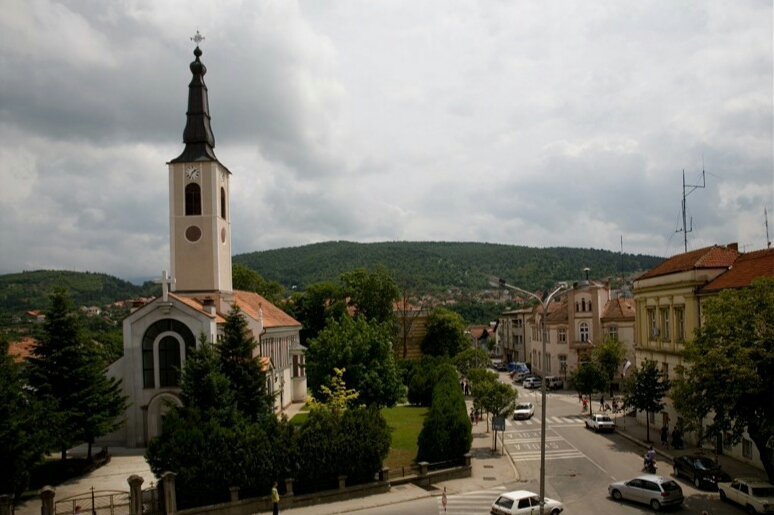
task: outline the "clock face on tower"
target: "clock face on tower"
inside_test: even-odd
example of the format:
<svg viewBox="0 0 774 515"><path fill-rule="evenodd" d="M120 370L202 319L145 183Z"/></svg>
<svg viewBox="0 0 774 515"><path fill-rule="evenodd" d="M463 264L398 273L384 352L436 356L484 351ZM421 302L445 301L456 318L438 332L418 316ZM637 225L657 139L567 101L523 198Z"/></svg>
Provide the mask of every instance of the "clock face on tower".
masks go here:
<svg viewBox="0 0 774 515"><path fill-rule="evenodd" d="M188 180L195 180L199 178L200 173L198 168L192 166L185 169L185 175Z"/></svg>

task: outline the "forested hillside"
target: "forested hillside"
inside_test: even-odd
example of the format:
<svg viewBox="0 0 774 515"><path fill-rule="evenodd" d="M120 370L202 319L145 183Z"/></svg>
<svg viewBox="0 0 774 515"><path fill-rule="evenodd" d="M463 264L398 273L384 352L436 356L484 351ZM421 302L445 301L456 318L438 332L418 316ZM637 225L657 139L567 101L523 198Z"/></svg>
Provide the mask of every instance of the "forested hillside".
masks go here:
<svg viewBox="0 0 774 515"><path fill-rule="evenodd" d="M584 267L590 268L590 278L599 279L610 277L614 279L643 272L664 260L653 256L623 254L604 250L569 248L536 248L484 243L410 242L359 243L339 241L236 255L233 261L255 270L267 280L276 281L289 288L303 289L306 285L327 280L337 280L341 273L364 267L370 269L379 263L391 270L400 287L429 293L446 290L453 287L471 291L489 288L488 278L493 275L505 278L509 283L529 289L547 288L559 281L574 281L584 278Z"/></svg>

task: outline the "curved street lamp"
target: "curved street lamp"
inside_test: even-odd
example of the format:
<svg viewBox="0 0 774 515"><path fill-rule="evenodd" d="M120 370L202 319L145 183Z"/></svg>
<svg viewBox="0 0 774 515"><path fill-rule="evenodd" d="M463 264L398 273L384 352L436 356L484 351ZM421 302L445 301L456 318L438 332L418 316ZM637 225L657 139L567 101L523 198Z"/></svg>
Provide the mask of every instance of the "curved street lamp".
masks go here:
<svg viewBox="0 0 774 515"><path fill-rule="evenodd" d="M564 293L568 290L568 285L564 282L560 282L554 290L543 299L533 293L518 287L509 284L502 278L490 277L489 282L490 286L507 288L520 292L537 300L543 306L543 313L541 318L542 346L542 362L541 372L545 373L546 367L546 354L547 330L546 319L550 302L557 296ZM546 391L546 385L545 381L541 381L541 432L539 498L540 498L540 514L544 515L545 497L545 455L546 433L546 404L547 400Z"/></svg>

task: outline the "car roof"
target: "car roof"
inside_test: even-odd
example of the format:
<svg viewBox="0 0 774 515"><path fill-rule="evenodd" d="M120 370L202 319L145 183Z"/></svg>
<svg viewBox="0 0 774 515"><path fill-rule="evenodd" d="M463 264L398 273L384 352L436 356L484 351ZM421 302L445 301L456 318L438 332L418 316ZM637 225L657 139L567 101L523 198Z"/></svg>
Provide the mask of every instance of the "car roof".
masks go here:
<svg viewBox="0 0 774 515"><path fill-rule="evenodd" d="M754 477L740 477L738 478L734 478L734 481L739 481L744 482L749 485L762 486L773 486L765 480L760 478Z"/></svg>
<svg viewBox="0 0 774 515"><path fill-rule="evenodd" d="M538 496L538 494L530 491L522 490L513 491L507 492L500 494L501 497L506 497L514 499L520 499L525 497L529 497Z"/></svg>
<svg viewBox="0 0 774 515"><path fill-rule="evenodd" d="M654 482L661 484L666 482L673 481L672 478L662 476L653 474L648 474L644 475L641 475L631 479L639 479L646 480ZM626 480L629 481L631 480Z"/></svg>

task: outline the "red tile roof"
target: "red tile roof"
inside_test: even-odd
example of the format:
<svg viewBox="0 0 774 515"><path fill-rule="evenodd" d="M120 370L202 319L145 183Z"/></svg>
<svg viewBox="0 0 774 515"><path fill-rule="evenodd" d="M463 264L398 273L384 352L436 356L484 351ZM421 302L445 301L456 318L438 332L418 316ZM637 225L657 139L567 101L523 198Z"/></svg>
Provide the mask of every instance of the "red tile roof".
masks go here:
<svg viewBox="0 0 774 515"><path fill-rule="evenodd" d="M739 255L736 244L730 244L725 247L716 245L673 256L642 275L637 279L639 280L697 269L720 268L726 268L732 265Z"/></svg>
<svg viewBox="0 0 774 515"><path fill-rule="evenodd" d="M635 315L634 300L630 298L616 298L608 301L603 309L601 319L634 319Z"/></svg>
<svg viewBox="0 0 774 515"><path fill-rule="evenodd" d="M23 337L16 341L10 342L8 354L14 356L14 361L19 362L25 359L32 354L33 349L37 343L36 339L29 337Z"/></svg>
<svg viewBox="0 0 774 515"><path fill-rule="evenodd" d="M712 292L727 289L749 287L753 279L767 276L769 277L774 276L774 249L765 249L740 255L730 268L730 269L702 287L698 292Z"/></svg>
<svg viewBox="0 0 774 515"><path fill-rule="evenodd" d="M289 327L300 327L302 324L280 309L257 293L235 290L234 293L234 302L239 305L240 309L255 319L259 320L259 309L262 313L264 328Z"/></svg>

